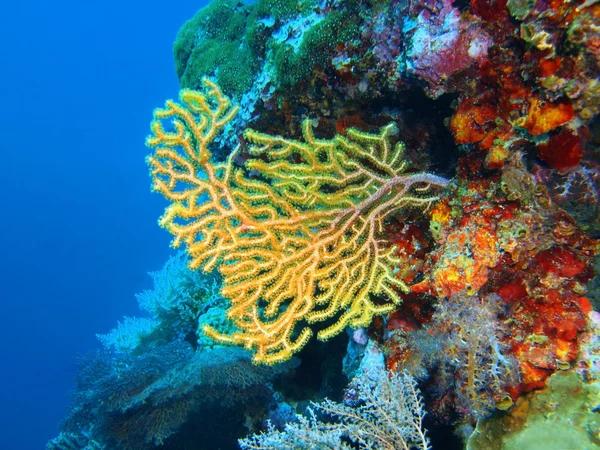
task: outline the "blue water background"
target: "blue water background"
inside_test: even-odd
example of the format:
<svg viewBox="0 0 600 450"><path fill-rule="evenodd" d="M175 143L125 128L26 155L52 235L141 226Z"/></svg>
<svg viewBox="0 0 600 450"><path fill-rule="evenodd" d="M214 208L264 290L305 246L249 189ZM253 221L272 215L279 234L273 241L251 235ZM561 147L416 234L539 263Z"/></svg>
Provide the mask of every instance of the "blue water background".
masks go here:
<svg viewBox="0 0 600 450"><path fill-rule="evenodd" d="M152 285L146 271L159 269L168 257L169 234L158 228L156 220L166 204L159 195L149 192L150 181L144 157L148 152L144 146L153 107L163 105L165 99L177 95L178 85L173 64L172 45L179 27L207 1L139 2L107 1L5 2L0 15L0 199L0 315L0 450L43 449L46 441L56 435L58 424L65 415L68 396L77 369L76 356L99 346L94 334L108 332L123 315L138 315L134 294Z"/></svg>

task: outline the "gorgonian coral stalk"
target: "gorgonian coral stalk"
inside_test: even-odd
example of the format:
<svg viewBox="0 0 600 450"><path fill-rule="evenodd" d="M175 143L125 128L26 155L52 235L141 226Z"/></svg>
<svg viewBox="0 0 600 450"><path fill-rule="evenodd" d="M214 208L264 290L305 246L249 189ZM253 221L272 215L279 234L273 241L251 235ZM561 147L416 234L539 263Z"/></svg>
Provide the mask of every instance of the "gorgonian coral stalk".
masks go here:
<svg viewBox="0 0 600 450"><path fill-rule="evenodd" d="M208 327L204 331L216 340L245 346L255 352L255 361L269 364L287 359L305 345L312 333L307 324L336 318L317 334L323 341L337 334L348 325L355 327L367 326L374 315L389 311L401 301L399 293L409 289L394 273L399 260L394 256L395 248L379 238L385 217L402 208L413 206L425 208L438 198L432 188L447 186L447 180L429 173L406 173L403 144L392 145L389 138L394 125L385 126L377 135L348 130L348 135L326 140L315 139L309 121L303 122L303 142L247 130L243 133L249 158L243 168L235 164L240 146L222 163L213 162L209 146L219 131L232 120L237 110L213 83L205 78L206 93L184 90L180 94L181 105L169 100L165 108L156 110L147 145L155 149L148 159L155 189L172 202L159 222L174 235L174 247L185 243L192 259L191 267L210 271L217 268L223 277L222 295L232 302L227 316L239 330L228 336ZM172 120L172 129L163 127L166 119Z"/></svg>

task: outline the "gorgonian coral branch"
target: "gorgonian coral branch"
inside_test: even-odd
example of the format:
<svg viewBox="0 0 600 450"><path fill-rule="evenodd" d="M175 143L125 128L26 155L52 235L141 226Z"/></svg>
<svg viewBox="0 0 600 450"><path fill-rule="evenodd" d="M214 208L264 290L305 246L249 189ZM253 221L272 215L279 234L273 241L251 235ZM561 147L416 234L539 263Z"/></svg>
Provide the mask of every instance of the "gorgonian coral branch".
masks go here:
<svg viewBox="0 0 600 450"><path fill-rule="evenodd" d="M147 144L156 150L148 157L155 188L172 202L159 222L174 235L174 247L185 243L192 259L191 267L210 271L217 268L223 276L222 294L232 302L227 315L240 331L226 336L209 327L204 330L208 335L220 341L243 345L255 351L255 362L273 363L288 359L306 343L313 331L306 325L333 318L337 320L319 332L318 337L324 340L337 334L348 325L356 327L368 325L374 315L389 311L401 301L399 293L409 288L394 275L398 262L394 248L379 238L385 216L407 206L426 207L438 198L432 188L446 186L447 180L428 173L407 174L403 144L392 145L389 138L394 125L385 126L377 135L349 129L347 137L337 136L330 140L316 139L308 121L303 122L303 142L247 130L244 135L250 157L242 168L234 164L240 149L235 150L224 163L213 163L208 147L217 134L235 115L236 109L212 82L205 80L206 93L185 90L180 93L181 105L169 100L165 109L156 110ZM172 119L172 130L165 130L163 119Z"/></svg>

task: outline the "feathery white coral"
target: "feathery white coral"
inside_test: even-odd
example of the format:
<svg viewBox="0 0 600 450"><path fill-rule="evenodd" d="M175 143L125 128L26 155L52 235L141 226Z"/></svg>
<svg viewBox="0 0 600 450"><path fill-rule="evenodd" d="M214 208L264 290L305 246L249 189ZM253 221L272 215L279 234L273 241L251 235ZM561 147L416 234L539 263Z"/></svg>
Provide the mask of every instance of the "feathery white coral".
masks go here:
<svg viewBox="0 0 600 450"><path fill-rule="evenodd" d="M344 450L354 448L350 443L358 444L359 448L371 450L430 450L429 442L422 424L425 414L421 397L415 381L408 373L392 373L383 370L363 372L351 383L349 393L356 398L355 406L337 403L330 400L313 404L317 410L326 414L331 418L331 422L323 422L316 417L313 411L309 409L310 418L298 415L297 422L286 424L284 431L279 431L270 425L268 431L239 441L242 450L264 450L287 449L291 450L334 449Z"/></svg>

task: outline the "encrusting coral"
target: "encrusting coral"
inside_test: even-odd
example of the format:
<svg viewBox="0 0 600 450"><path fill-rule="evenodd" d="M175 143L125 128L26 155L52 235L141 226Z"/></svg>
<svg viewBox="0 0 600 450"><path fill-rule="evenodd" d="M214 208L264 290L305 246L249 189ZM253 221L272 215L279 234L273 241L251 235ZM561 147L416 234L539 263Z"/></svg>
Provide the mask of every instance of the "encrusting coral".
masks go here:
<svg viewBox="0 0 600 450"><path fill-rule="evenodd" d="M253 350L255 362L270 364L286 360L306 344L312 333L308 325L333 318L338 320L318 332L318 338L325 340L339 333L348 325L355 327L367 326L374 315L392 311L401 300L399 293L409 289L395 274L398 263L394 247L380 237L384 219L401 208L414 206L425 208L438 198L433 189L447 186L447 180L429 173L406 173L407 163L403 159L404 144L389 142L395 126L389 125L375 135L349 129L346 137L338 135L330 140L319 140L313 134L309 120L303 123L304 143L246 129L243 142L221 163L214 162L209 147L219 132L233 119L238 110L213 82L204 78L205 92L182 90L180 96L182 104L168 100L165 109L156 109L147 145L155 150L148 158L155 189L172 202L158 223L175 236L173 246L186 244L193 269L200 268L206 272L218 269L223 277L222 295L232 302L227 316L239 330L226 336L207 326L204 333L218 341L241 345ZM164 128L167 119L172 121L172 128ZM246 160L244 168L235 164L242 159Z"/></svg>

